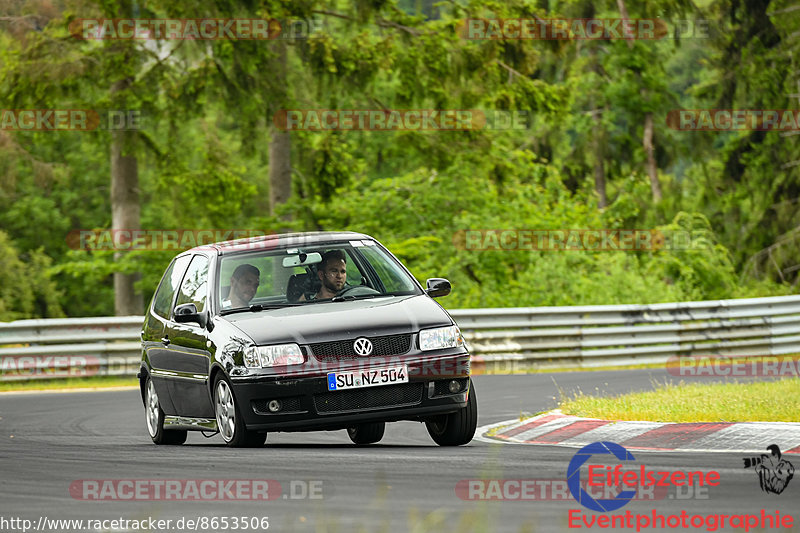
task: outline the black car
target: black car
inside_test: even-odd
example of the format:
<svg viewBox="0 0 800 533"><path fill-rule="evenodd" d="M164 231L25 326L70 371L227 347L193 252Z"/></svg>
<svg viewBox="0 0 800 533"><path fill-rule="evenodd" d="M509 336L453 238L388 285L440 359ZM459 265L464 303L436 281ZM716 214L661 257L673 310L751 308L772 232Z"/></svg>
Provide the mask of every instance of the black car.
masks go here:
<svg viewBox="0 0 800 533"><path fill-rule="evenodd" d="M177 256L168 267L149 306L142 331L142 360L139 378L148 431L155 444L182 444L189 430L218 431L229 446L262 446L268 431L346 430L355 444L376 443L383 437L386 422L405 420L424 422L432 439L441 446L468 444L476 430L477 402L470 378L470 357L458 326L433 297L449 295L451 283L441 278L428 279L425 290L387 249L368 235L349 232L321 232L263 236L196 247Z"/></svg>

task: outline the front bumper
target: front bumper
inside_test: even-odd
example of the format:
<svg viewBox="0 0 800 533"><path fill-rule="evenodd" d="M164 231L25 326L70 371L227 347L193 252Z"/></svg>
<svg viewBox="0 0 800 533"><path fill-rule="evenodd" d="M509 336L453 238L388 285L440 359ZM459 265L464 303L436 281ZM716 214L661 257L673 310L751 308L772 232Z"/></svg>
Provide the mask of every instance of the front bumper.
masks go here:
<svg viewBox="0 0 800 533"><path fill-rule="evenodd" d="M437 365L431 365L430 360L408 361L409 383L331 391L327 387L327 373L313 373L316 375L230 377L241 414L249 430L270 431L337 430L368 422L411 420L423 420L428 417L451 413L466 406L469 392L469 354L460 354L437 358ZM267 407L272 399L281 402L281 411L271 413ZM448 385L453 379L460 383L460 391L450 393ZM443 373L437 369L449 369Z"/></svg>

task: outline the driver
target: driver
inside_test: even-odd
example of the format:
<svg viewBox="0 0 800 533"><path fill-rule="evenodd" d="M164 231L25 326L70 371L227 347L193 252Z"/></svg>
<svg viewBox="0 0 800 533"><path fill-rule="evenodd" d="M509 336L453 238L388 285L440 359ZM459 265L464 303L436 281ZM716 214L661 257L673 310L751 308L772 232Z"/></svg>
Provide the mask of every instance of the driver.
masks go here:
<svg viewBox="0 0 800 533"><path fill-rule="evenodd" d="M346 280L346 256L343 250L328 250L323 254L321 263L317 271L317 276L321 282L321 286L319 290L312 299L327 299L332 298L338 294L345 286ZM305 300L304 296L299 300Z"/></svg>

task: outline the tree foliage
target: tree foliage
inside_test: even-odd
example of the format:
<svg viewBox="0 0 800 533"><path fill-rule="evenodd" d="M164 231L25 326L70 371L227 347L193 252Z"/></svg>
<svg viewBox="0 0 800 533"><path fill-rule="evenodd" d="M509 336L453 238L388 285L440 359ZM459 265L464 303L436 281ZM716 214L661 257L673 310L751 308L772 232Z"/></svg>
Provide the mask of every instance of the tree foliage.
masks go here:
<svg viewBox="0 0 800 533"><path fill-rule="evenodd" d="M800 147L796 137L773 132L690 132L669 128L665 117L674 109L796 109L800 48L796 29L800 15L788 1L711 1L698 5L680 0L628 2L630 18L660 18L674 31L680 20L693 20L695 33L656 40L464 40L465 18L619 18L617 1L412 2L407 0L367 2L250 0L242 2L51 0L18 0L0 8L0 109L138 109L145 126L135 134L143 229L350 230L368 232L396 251L418 278L449 277L455 289L443 303L452 307L636 303L779 294L795 291L800 277ZM0 320L33 316L100 315L113 313L113 272L141 273L139 287L147 301L173 251L132 251L117 256L107 251L71 249L69 231L111 228L109 132L0 131L0 247L5 261L0 296ZM271 213L268 145L277 131L274 116L283 109L458 109L513 113L525 118L524 127L449 131L292 131L291 138L292 197ZM301 38L266 41L98 41L74 39L68 31L71 20L94 17L315 19L314 32ZM694 231L706 245L695 249L624 252L554 251L476 251L460 246L458 236L471 229L563 229L628 228ZM653 146L663 200L653 201L642 141L647 114L654 117ZM131 79L125 93L115 96L108 89L119 79ZM708 36L698 33L696 22L707 20Z"/></svg>

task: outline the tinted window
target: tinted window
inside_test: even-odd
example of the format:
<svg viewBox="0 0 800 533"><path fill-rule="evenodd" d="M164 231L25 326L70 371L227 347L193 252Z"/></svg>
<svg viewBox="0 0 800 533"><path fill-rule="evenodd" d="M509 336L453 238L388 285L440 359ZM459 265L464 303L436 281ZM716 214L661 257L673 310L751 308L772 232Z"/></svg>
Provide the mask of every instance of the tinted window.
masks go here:
<svg viewBox="0 0 800 533"><path fill-rule="evenodd" d="M157 291L154 297L154 304L153 309L155 313L164 318L169 318L170 307L175 293L179 283L182 278L191 256L182 256L175 260L168 268L164 275Z"/></svg>
<svg viewBox="0 0 800 533"><path fill-rule="evenodd" d="M190 264L185 276L178 295L176 306L188 303L194 303L198 312L202 312L205 307L207 295L209 261L205 256L195 255Z"/></svg>

